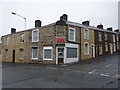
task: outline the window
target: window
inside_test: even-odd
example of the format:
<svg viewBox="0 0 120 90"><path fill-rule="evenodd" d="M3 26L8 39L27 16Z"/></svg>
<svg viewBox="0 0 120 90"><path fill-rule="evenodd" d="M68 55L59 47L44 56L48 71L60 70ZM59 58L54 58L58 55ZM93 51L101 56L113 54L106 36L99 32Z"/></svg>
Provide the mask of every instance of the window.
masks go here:
<svg viewBox="0 0 120 90"><path fill-rule="evenodd" d="M113 47L114 52L116 52L116 44L114 42Z"/></svg>
<svg viewBox="0 0 120 90"><path fill-rule="evenodd" d="M102 45L100 43L99 48L99 55L102 55Z"/></svg>
<svg viewBox="0 0 120 90"><path fill-rule="evenodd" d="M52 60L52 47L44 47L43 54L44 52L43 56L44 60Z"/></svg>
<svg viewBox="0 0 120 90"><path fill-rule="evenodd" d="M108 52L108 45L109 44L105 43L105 51Z"/></svg>
<svg viewBox="0 0 120 90"><path fill-rule="evenodd" d="M85 55L89 55L89 45L90 44L86 43L84 45L84 53Z"/></svg>
<svg viewBox="0 0 120 90"><path fill-rule="evenodd" d="M115 35L113 35L113 42L115 42Z"/></svg>
<svg viewBox="0 0 120 90"><path fill-rule="evenodd" d="M75 41L75 29L73 28L69 28L69 41Z"/></svg>
<svg viewBox="0 0 120 90"><path fill-rule="evenodd" d="M38 28L37 30L33 30L32 33L32 42L38 42L39 37Z"/></svg>
<svg viewBox="0 0 120 90"><path fill-rule="evenodd" d="M5 49L5 58L8 58L8 49Z"/></svg>
<svg viewBox="0 0 120 90"><path fill-rule="evenodd" d="M107 41L107 34L105 34L105 41Z"/></svg>
<svg viewBox="0 0 120 90"><path fill-rule="evenodd" d="M99 33L99 41L102 41L102 35L103 34Z"/></svg>
<svg viewBox="0 0 120 90"><path fill-rule="evenodd" d="M9 37L6 37L6 45L10 44L9 43Z"/></svg>
<svg viewBox="0 0 120 90"><path fill-rule="evenodd" d="M119 35L117 33L117 41L119 41Z"/></svg>
<svg viewBox="0 0 120 90"><path fill-rule="evenodd" d="M117 42L117 50L119 50L119 42Z"/></svg>
<svg viewBox="0 0 120 90"><path fill-rule="evenodd" d="M89 38L89 32L86 28L84 31L84 39L88 40Z"/></svg>
<svg viewBox="0 0 120 90"><path fill-rule="evenodd" d="M24 42L24 34L21 34L20 37L20 41L21 43Z"/></svg>
<svg viewBox="0 0 120 90"><path fill-rule="evenodd" d="M67 47L67 58L77 58L77 48L75 48Z"/></svg>
<svg viewBox="0 0 120 90"><path fill-rule="evenodd" d="M25 50L21 49L19 51L19 58L22 59L24 58L24 51Z"/></svg>
<svg viewBox="0 0 120 90"><path fill-rule="evenodd" d="M32 59L38 59L38 47L32 47Z"/></svg>

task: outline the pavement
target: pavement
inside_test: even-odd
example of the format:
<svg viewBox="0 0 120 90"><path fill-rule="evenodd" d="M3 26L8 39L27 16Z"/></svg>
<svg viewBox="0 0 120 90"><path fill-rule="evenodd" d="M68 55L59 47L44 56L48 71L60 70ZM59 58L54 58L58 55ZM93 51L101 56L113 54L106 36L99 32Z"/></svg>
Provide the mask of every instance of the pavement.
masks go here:
<svg viewBox="0 0 120 90"><path fill-rule="evenodd" d="M49 65L31 64L24 64L6 63L2 63L2 88L118 88L118 81L120 81L120 77L118 74L118 65L119 55L120 54L116 53L115 54L107 56L104 56L90 60L91 61L76 63L72 64L58 65Z"/></svg>

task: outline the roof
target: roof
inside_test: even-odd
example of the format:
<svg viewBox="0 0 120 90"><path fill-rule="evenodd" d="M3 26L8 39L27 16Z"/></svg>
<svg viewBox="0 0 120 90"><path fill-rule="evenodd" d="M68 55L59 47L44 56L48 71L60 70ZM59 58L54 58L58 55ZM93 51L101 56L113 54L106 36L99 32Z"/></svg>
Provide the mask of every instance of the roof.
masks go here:
<svg viewBox="0 0 120 90"><path fill-rule="evenodd" d="M109 30L104 29L100 29L96 27L92 26L88 26L75 22L63 20L67 25L70 25L77 26L82 28L86 28L98 31L108 32L113 33L120 33L120 32L109 31ZM25 32L26 31L30 31L35 29L39 27L34 27L36 28L31 28L29 29L16 32L17 33ZM46 25L40 27L45 27L52 26L56 25L56 22ZM8 34L6 35L10 35L12 34ZM6 36L5 34L4 36Z"/></svg>
<svg viewBox="0 0 120 90"><path fill-rule="evenodd" d="M39 28L39 27L33 27L35 28L31 28L29 29L16 32L15 34L18 33L29 31ZM55 25L57 23L52 23L44 26L40 26L42 27L46 27ZM11 35L12 35L11 32L10 34L4 35L4 36ZM13 32L13 34L14 34L14 33ZM2 37L3 37L3 36L2 36Z"/></svg>
<svg viewBox="0 0 120 90"><path fill-rule="evenodd" d="M99 31L107 32L114 33L119 33L117 32L111 31L104 29L100 29L96 27L92 26L88 26L78 23L69 21L65 21L67 25L72 25L84 28L86 28Z"/></svg>

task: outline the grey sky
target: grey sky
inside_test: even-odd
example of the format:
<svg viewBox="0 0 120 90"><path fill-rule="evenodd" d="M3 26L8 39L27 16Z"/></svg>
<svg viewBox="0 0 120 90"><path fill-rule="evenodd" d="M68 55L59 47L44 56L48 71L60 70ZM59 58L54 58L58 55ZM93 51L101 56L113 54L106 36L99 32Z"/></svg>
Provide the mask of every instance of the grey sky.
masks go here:
<svg viewBox="0 0 120 90"><path fill-rule="evenodd" d="M42 25L46 25L57 21L62 14L67 14L68 16L68 20L80 23L85 20L90 20L90 25L92 26L96 26L101 23L105 26L103 27L106 28L112 26L114 30L118 28L118 4L117 0L114 2L113 2L114 0L111 2L93 2L95 1L89 2L81 2L83 1L77 2L72 2L75 0L68 2L70 1L62 2L64 0L61 0L61 2L54 2L56 1L50 2L13 2L1 2L1 10L0 21L2 21L2 23L0 25L0 37L3 35L8 34L10 33L10 29L12 28L16 28L18 32L19 31L24 30L24 19L21 18L17 16L11 14L11 12L14 12L23 16L27 18L27 29L35 27L34 26L34 22L37 18L38 16L41 21L42 21Z"/></svg>

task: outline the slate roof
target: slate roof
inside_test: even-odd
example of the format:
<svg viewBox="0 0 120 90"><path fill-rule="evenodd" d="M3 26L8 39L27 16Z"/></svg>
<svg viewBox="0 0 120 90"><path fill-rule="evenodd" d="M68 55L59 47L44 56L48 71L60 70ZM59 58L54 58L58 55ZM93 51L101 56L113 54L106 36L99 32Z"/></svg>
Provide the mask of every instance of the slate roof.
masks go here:
<svg viewBox="0 0 120 90"><path fill-rule="evenodd" d="M117 32L111 31L104 29L100 29L96 27L92 26L88 26L78 23L69 21L65 21L67 25L71 25L80 27L85 28L86 28L99 31L107 32L114 33L119 33Z"/></svg>

